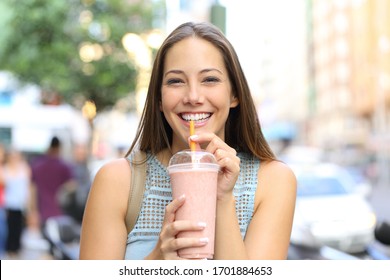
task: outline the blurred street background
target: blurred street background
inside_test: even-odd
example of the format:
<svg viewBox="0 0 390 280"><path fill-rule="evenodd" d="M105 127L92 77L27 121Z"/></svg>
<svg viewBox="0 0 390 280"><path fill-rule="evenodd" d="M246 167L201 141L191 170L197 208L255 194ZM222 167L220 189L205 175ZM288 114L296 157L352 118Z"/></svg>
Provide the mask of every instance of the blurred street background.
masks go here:
<svg viewBox="0 0 390 280"><path fill-rule="evenodd" d="M59 137L63 144L61 156L65 161L73 164L78 161L78 151L82 150L90 181L105 161L124 155L133 140L144 101L155 53L165 36L179 24L186 21L209 21L221 28L236 49L251 88L265 136L278 156L293 167L303 178L298 183L310 187L310 192L299 192L292 242L291 259L346 259L350 258L373 259L390 258L390 245L381 246L374 237L375 227L390 217L390 0L196 0L86 0L52 1L28 0L2 0L0 5L0 142L6 151L12 148L20 151L28 164L44 154L53 135ZM71 252L66 257L62 252L52 253L48 241L41 236L39 224L34 217L27 217L21 240L22 248L15 256L0 251L2 259L56 259L77 258L77 228L66 219L59 221L73 228L71 237L64 243ZM318 177L305 178L316 166L319 170ZM0 236L6 231L6 223L0 222ZM332 248L326 254L318 248ZM314 208L324 202L325 209ZM340 194L344 196L340 199L329 201ZM354 198L342 201L347 194ZM308 212L314 213L315 218L306 216ZM307 248L317 248L312 250L306 256Z"/></svg>

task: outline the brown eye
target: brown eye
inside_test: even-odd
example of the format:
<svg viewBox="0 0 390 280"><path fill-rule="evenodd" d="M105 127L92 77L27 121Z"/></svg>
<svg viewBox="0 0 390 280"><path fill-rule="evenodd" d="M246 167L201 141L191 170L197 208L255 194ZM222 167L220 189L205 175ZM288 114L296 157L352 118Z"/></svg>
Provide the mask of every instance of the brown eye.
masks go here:
<svg viewBox="0 0 390 280"><path fill-rule="evenodd" d="M215 83L220 82L220 79L216 77L209 77L205 78L203 82L206 83Z"/></svg>
<svg viewBox="0 0 390 280"><path fill-rule="evenodd" d="M170 79L168 79L166 83L167 85L171 85L183 83L184 82L180 79L174 78Z"/></svg>

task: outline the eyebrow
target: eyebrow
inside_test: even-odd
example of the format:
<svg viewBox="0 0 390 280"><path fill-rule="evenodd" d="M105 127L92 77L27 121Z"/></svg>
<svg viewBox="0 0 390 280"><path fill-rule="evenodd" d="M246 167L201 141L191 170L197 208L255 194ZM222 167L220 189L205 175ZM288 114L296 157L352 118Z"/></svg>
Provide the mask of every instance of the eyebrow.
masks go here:
<svg viewBox="0 0 390 280"><path fill-rule="evenodd" d="M200 73L205 73L215 71L220 72L218 73L222 74L224 73L220 70L216 68L205 68L200 71ZM164 77L171 73L176 74L183 74L184 72L184 71L176 69L174 69L167 71L164 75Z"/></svg>

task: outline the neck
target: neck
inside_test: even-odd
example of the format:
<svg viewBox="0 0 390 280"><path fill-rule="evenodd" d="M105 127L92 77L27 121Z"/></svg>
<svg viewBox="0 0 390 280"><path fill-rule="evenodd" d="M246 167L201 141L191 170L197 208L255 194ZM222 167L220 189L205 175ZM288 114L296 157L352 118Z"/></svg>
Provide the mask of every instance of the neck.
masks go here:
<svg viewBox="0 0 390 280"><path fill-rule="evenodd" d="M167 148L163 150L156 155L157 159L165 166L168 166L169 161L173 154L173 153Z"/></svg>

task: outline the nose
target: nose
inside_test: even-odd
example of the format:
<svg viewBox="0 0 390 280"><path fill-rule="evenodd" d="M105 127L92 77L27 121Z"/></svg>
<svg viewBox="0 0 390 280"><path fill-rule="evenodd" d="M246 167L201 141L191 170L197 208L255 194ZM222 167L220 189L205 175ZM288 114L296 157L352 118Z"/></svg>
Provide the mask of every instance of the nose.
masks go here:
<svg viewBox="0 0 390 280"><path fill-rule="evenodd" d="M184 99L184 103L189 103L193 105L199 104L203 103L204 99L204 97L201 92L201 90L199 86L195 84L190 84L188 87L187 92Z"/></svg>

